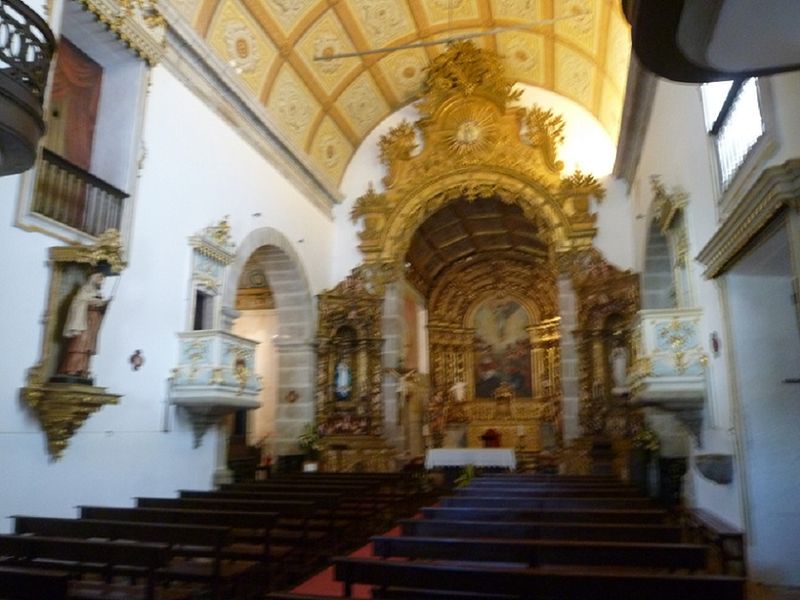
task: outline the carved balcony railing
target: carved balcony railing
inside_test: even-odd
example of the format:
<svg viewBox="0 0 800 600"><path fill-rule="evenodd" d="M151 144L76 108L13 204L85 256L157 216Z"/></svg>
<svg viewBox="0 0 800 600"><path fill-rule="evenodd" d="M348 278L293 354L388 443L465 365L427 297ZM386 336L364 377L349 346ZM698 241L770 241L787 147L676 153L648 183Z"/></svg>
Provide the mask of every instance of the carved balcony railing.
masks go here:
<svg viewBox="0 0 800 600"><path fill-rule="evenodd" d="M129 195L84 170L49 150L42 149L42 158L37 174L32 211L38 214L93 236L97 236L108 229L120 230L125 201Z"/></svg>
<svg viewBox="0 0 800 600"><path fill-rule="evenodd" d="M703 405L706 397L706 372L707 356L700 342L699 333L699 324L702 309L659 309L639 311L633 341L633 360L629 377L632 404L642 406L652 406L674 413L699 441Z"/></svg>
<svg viewBox="0 0 800 600"><path fill-rule="evenodd" d="M35 162L37 144L44 133L44 125L42 113L42 104L49 68L55 45L54 37L46 23L40 16L19 0L0 0L0 175L18 173L31 167Z"/></svg>

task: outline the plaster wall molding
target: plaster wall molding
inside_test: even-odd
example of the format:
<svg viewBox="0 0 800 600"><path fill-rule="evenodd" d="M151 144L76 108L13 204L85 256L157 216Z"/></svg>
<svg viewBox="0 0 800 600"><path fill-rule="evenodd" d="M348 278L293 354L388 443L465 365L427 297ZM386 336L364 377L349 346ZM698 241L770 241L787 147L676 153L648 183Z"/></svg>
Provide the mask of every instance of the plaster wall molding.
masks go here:
<svg viewBox="0 0 800 600"><path fill-rule="evenodd" d="M800 209L800 159L792 159L782 164L764 170L743 198L731 212L698 255L697 259L707 267L703 275L710 280L724 273L753 238L782 210L786 208Z"/></svg>

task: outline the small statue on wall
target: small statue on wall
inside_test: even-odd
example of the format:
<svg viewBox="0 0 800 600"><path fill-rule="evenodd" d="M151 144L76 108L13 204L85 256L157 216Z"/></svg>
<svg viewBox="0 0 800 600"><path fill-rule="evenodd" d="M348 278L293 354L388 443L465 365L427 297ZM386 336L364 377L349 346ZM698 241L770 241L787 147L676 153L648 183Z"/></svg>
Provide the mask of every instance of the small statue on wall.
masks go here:
<svg viewBox="0 0 800 600"><path fill-rule="evenodd" d="M344 358L341 358L337 364L335 370L335 377L334 381L335 389L335 395L337 400L346 400L350 398L352 387L352 375L351 370Z"/></svg>
<svg viewBox="0 0 800 600"><path fill-rule="evenodd" d="M621 340L618 340L610 355L611 370L613 386L612 392L615 396L627 393L628 353Z"/></svg>
<svg viewBox="0 0 800 600"><path fill-rule="evenodd" d="M53 381L74 381L92 385L90 374L90 359L97 351L97 341L101 325L108 305L113 297L103 298L101 289L106 276L100 272L93 272L79 289L71 301L63 331L65 346L64 354Z"/></svg>

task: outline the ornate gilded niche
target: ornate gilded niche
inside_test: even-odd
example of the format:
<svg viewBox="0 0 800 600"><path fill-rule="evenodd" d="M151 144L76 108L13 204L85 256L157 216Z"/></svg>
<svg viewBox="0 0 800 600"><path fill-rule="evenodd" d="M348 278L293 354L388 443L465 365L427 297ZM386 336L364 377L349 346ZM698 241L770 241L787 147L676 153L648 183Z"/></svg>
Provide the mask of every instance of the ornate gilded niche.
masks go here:
<svg viewBox="0 0 800 600"><path fill-rule="evenodd" d="M620 397L628 395L626 390L616 390L613 369L613 356L617 348L623 350L626 370L632 359L632 325L640 305L638 275L629 271L623 271L608 263L599 251L592 247L581 251L566 253L560 257L559 269L570 277L577 298L578 326L574 334L578 352L580 373L580 422L584 435L607 434L614 436L626 436L625 408L619 402Z"/></svg>
<svg viewBox="0 0 800 600"><path fill-rule="evenodd" d="M109 229L98 237L95 244L50 248L50 278L42 348L39 362L29 370L26 386L21 389L21 398L37 416L47 437L49 455L57 461L62 455L71 437L90 415L107 404L116 404L120 396L107 392L105 388L94 386L94 376L88 372L89 365L84 365L80 375L61 374L70 341L64 337L64 330L76 298L87 285L93 273L99 272L105 275L119 275L126 265L123 258L120 236L117 230ZM102 320L94 328L94 338L98 335Z"/></svg>
<svg viewBox="0 0 800 600"><path fill-rule="evenodd" d="M318 295L316 400L316 421L323 448L323 468L327 470L388 470L392 453L381 437L383 430L383 407L381 399L383 338L381 328L383 310L382 286L376 282L375 274L365 267L358 267L336 287Z"/></svg>

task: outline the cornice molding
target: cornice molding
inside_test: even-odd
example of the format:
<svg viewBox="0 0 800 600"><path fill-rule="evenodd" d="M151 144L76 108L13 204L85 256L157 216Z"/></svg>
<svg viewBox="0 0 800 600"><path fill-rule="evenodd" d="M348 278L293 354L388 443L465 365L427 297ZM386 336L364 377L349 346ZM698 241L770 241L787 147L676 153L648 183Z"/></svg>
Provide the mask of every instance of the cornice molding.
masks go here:
<svg viewBox="0 0 800 600"><path fill-rule="evenodd" d="M336 186L312 166L305 163L309 159L295 148L292 142L280 133L262 105L258 104L229 71L229 67L222 62L184 21L170 4L165 3L158 5L167 23L165 54L161 63L176 77L226 121L319 209L331 217L333 206L343 201L343 195Z"/></svg>
<svg viewBox="0 0 800 600"><path fill-rule="evenodd" d="M778 212L787 207L792 207L800 211L800 159L792 159L782 164L764 170L752 186L733 210L697 256L698 260L706 266L704 276L709 279L714 278L722 274L745 247L769 222Z"/></svg>
<svg viewBox="0 0 800 600"><path fill-rule="evenodd" d="M627 78L625 100L622 117L613 172L614 176L625 180L629 186L632 184L640 159L648 127L658 81L657 77L641 65L635 55L632 54Z"/></svg>

